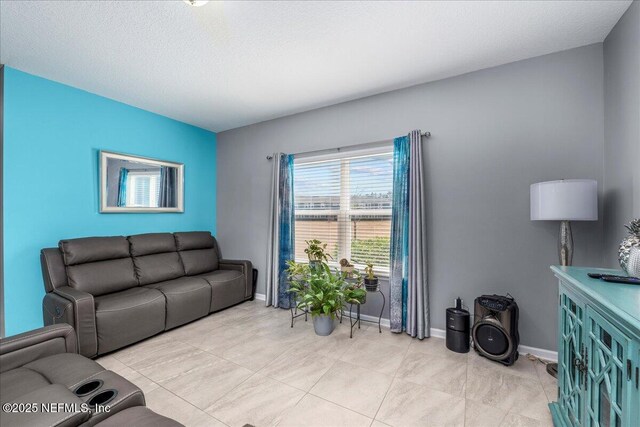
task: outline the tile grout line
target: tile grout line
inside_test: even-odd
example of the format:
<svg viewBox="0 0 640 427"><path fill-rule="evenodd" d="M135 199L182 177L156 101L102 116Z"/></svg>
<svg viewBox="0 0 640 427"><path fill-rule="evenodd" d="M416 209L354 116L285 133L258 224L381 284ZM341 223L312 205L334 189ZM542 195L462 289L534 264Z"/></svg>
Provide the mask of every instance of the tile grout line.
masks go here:
<svg viewBox="0 0 640 427"><path fill-rule="evenodd" d="M388 386L383 397L383 398L378 406L378 408L375 413L371 424L372 425L377 419L378 414L385 400L386 399L390 389L397 377L398 372L400 367L406 358L408 354L411 343L410 343L405 350L400 365L396 369Z"/></svg>
<svg viewBox="0 0 640 427"><path fill-rule="evenodd" d="M142 373L130 367L128 367L141 376L147 379L172 395L188 404L189 405L195 408L199 411L202 412L208 416L215 419L225 425L227 426L229 425L216 418L211 415L205 411L199 408L192 403L182 397L177 395L173 392L165 387L159 382L153 380ZM146 398L145 400L145 407L146 405Z"/></svg>

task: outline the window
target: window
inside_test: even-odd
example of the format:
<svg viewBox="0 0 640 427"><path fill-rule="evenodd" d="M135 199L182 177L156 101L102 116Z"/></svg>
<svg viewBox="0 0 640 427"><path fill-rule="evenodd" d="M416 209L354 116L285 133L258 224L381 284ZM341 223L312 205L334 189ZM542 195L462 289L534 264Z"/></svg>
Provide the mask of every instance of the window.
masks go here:
<svg viewBox="0 0 640 427"><path fill-rule="evenodd" d="M381 149L354 151L330 157L311 157L294 160L295 253L296 261L307 261L304 251L306 247L305 240L316 239L328 244L327 248L335 263L344 258L348 259L361 269L368 262L373 262L376 270L382 273L388 272L389 260L392 195L392 175L393 159L392 146Z"/></svg>
<svg viewBox="0 0 640 427"><path fill-rule="evenodd" d="M127 202L126 207L158 207L159 194L160 188L160 175L159 171L140 171L130 170L127 176Z"/></svg>

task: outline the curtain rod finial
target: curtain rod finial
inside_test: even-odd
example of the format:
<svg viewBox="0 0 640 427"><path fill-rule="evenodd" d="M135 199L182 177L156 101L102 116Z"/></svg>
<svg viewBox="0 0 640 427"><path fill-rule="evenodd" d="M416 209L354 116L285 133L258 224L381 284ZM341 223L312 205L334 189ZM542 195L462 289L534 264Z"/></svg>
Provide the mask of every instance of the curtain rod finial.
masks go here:
<svg viewBox="0 0 640 427"><path fill-rule="evenodd" d="M269 155L267 155L266 158L268 160L272 160L273 158L273 156Z"/></svg>

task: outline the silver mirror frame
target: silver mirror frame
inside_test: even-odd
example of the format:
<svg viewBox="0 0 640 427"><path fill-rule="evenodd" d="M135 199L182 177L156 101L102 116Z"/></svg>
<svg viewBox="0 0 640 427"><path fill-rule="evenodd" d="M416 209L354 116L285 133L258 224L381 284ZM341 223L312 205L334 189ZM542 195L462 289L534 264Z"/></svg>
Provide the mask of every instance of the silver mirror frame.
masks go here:
<svg viewBox="0 0 640 427"><path fill-rule="evenodd" d="M100 213L184 213L184 164L125 154L100 150ZM107 206L107 163L110 158L112 159L125 160L137 162L142 162L157 166L161 166L177 168L177 207L166 208L146 207L119 207Z"/></svg>

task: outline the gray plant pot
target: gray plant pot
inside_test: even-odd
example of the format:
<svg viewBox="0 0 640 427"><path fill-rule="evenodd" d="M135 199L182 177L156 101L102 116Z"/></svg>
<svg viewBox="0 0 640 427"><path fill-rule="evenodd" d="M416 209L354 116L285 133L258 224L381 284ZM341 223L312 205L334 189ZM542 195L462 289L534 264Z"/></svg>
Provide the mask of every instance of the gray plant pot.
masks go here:
<svg viewBox="0 0 640 427"><path fill-rule="evenodd" d="M313 316L313 321L315 333L320 336L327 336L331 334L334 329L334 319L331 318L331 316L322 314L324 315Z"/></svg>

